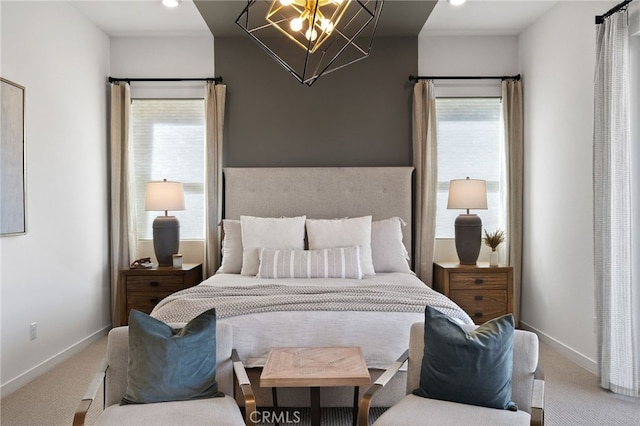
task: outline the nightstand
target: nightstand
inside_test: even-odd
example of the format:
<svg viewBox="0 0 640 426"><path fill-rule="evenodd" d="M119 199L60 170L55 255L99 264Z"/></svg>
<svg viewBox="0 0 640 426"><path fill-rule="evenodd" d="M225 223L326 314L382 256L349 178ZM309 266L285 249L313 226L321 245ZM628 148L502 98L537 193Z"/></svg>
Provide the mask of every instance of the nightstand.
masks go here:
<svg viewBox="0 0 640 426"><path fill-rule="evenodd" d="M476 265L461 265L456 262L438 262L434 264L433 277L433 289L448 297L456 303L473 319L475 323L479 324L508 313L513 313L513 268L509 266L490 266L486 263L481 262Z"/></svg>
<svg viewBox="0 0 640 426"><path fill-rule="evenodd" d="M145 269L125 269L120 271L119 302L120 321L121 325L127 325L130 310L135 309L149 314L155 306L165 297L175 292L201 283L203 271L202 264L185 264L180 268L175 268L171 266L164 266Z"/></svg>

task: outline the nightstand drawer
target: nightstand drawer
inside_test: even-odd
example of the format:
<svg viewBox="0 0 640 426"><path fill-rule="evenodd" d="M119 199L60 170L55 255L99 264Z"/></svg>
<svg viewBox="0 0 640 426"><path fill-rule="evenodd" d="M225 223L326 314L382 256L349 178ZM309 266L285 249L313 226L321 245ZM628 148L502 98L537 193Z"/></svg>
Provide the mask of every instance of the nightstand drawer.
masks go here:
<svg viewBox="0 0 640 426"><path fill-rule="evenodd" d="M492 288L501 289L506 289L508 284L508 273L484 272L479 271L472 273L464 273L450 272L450 290L467 290L479 288L486 289Z"/></svg>
<svg viewBox="0 0 640 426"><path fill-rule="evenodd" d="M149 293L129 294L127 301L127 315L131 309L135 309L143 312L149 314L156 305L163 299L174 292L160 292L156 293Z"/></svg>
<svg viewBox="0 0 640 426"><path fill-rule="evenodd" d="M490 290L482 289L482 291L473 291L461 290L451 291L450 298L456 303L477 323L481 323L508 313L507 310L507 304L508 298L506 290Z"/></svg>
<svg viewBox="0 0 640 426"><path fill-rule="evenodd" d="M139 276L128 276L126 284L128 293L144 292L145 294L151 292L166 292L171 293L183 289L183 277L175 275L148 275L150 276L141 275Z"/></svg>

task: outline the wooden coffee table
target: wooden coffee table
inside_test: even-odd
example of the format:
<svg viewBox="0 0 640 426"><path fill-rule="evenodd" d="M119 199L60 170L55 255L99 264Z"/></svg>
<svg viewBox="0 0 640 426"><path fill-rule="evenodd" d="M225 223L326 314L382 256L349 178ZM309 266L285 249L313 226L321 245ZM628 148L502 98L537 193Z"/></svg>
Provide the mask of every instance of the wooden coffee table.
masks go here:
<svg viewBox="0 0 640 426"><path fill-rule="evenodd" d="M354 426L357 420L358 394L358 386L369 386L371 382L369 372L359 347L277 347L270 350L260 378L260 387L271 387L274 400L274 407L278 406L276 387L309 387L311 394L311 424L315 426L320 425L320 387L337 386L351 386L355 387L354 396Z"/></svg>

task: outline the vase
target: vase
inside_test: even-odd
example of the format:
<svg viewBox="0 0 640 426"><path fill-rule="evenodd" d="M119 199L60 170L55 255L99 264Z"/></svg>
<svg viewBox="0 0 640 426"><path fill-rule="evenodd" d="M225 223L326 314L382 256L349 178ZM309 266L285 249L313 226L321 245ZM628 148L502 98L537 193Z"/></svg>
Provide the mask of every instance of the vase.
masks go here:
<svg viewBox="0 0 640 426"><path fill-rule="evenodd" d="M490 257L489 262L490 266L498 266L499 264L499 254L497 251L493 251L490 253Z"/></svg>

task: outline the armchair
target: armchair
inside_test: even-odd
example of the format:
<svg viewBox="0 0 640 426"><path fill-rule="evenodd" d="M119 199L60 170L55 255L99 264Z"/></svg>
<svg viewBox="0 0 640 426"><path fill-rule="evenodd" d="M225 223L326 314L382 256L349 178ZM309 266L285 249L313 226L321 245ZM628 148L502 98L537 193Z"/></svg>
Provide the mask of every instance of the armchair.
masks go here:
<svg viewBox="0 0 640 426"><path fill-rule="evenodd" d="M365 426L369 425L369 409L373 395L388 383L395 374L408 360L406 396L380 416L375 423L376 426L407 424L414 424L418 418L423 425L452 425L469 424L540 425L544 425L544 381L542 372L538 365L538 338L534 333L515 329L512 378L512 399L519 407L518 411L502 410L420 397L412 394L413 390L419 387L421 366L424 350L424 323L414 323L411 328L409 348L397 361L384 372L364 394L359 404L358 425Z"/></svg>
<svg viewBox="0 0 640 426"><path fill-rule="evenodd" d="M163 425L187 424L234 425L254 425L249 416L256 410L255 400L247 374L236 352L232 347L231 326L218 322L216 332L216 357L217 361L216 374L219 389L226 396L203 399L142 404L119 405L127 387L128 345L128 327L119 327L111 330L108 337L107 356L100 370L94 377L78 406L73 421L73 425L84 425L87 413L98 392L100 386L104 385L104 409L97 421L97 425L140 425L144 424ZM243 394L246 414L244 419L233 395L234 384L236 380Z"/></svg>

